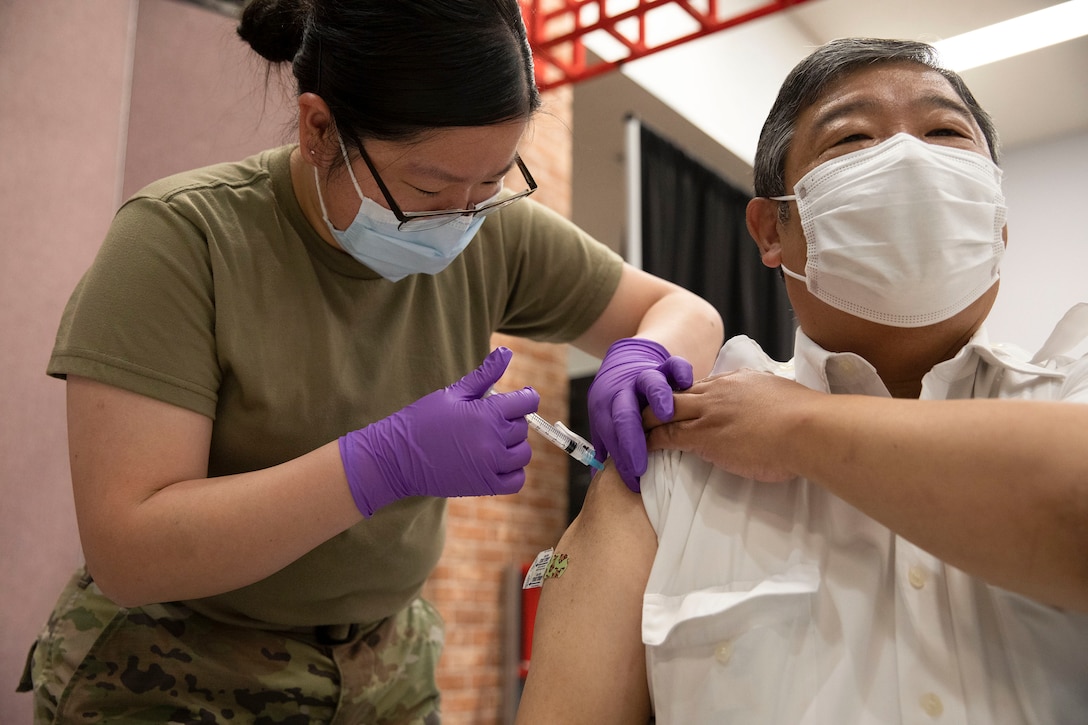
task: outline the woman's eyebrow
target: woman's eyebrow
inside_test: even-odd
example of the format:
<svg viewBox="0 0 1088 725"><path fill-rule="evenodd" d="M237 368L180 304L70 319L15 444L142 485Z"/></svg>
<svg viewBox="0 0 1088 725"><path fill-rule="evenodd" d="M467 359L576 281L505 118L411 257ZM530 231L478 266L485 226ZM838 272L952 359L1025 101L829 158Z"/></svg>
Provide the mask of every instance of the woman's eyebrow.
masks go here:
<svg viewBox="0 0 1088 725"><path fill-rule="evenodd" d="M469 179L451 172L446 169L424 163L411 162L406 166L409 172L431 178L448 183L466 183ZM515 157L502 169L494 173L493 177L498 178L506 175L515 165Z"/></svg>

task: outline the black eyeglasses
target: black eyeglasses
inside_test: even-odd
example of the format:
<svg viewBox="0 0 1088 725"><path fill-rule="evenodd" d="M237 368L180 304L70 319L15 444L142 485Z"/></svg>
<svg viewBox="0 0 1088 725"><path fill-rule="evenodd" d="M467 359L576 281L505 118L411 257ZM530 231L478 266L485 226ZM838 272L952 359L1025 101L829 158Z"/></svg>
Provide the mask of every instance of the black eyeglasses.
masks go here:
<svg viewBox="0 0 1088 725"><path fill-rule="evenodd" d="M437 228L449 223L463 216L486 216L530 195L537 189L537 184L519 155L515 155L515 162L529 188L515 194L472 209L461 209L409 212L403 212L396 203L361 143L358 146L360 154L385 198L391 210L399 221L398 229L404 231L419 231Z"/></svg>

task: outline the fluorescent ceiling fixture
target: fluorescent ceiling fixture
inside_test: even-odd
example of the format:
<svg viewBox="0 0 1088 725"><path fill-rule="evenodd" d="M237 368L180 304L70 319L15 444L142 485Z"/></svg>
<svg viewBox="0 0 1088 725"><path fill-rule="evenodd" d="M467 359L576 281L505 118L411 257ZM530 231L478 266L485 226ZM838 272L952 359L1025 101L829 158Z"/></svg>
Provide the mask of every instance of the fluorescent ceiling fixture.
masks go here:
<svg viewBox="0 0 1088 725"><path fill-rule="evenodd" d="M939 52L942 64L955 71L962 71L1059 43L1088 34L1088 0L1070 0L1053 6L933 43Z"/></svg>

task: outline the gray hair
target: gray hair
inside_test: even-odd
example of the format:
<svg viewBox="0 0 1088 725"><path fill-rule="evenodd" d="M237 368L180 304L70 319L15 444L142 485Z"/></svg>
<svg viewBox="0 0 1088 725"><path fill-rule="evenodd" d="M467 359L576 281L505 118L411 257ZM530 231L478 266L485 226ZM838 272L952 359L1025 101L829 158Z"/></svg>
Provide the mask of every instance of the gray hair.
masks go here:
<svg viewBox="0 0 1088 725"><path fill-rule="evenodd" d="M903 40L864 38L846 38L834 40L822 46L795 66L785 80L762 128L754 160L754 192L759 197L776 196L788 193L785 187L785 160L792 141L797 118L801 112L819 100L829 85L860 66L893 62L914 62L940 73L950 84L969 109L981 129L990 150L991 157L996 164L999 154L997 133L990 115L983 110L958 74L939 65L936 48L925 43Z"/></svg>

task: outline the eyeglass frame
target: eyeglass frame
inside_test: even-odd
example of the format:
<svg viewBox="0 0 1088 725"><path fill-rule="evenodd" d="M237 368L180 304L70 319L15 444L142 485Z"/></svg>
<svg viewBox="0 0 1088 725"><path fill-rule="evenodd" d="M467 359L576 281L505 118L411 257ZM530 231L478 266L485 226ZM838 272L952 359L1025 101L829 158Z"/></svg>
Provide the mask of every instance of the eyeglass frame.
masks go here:
<svg viewBox="0 0 1088 725"><path fill-rule="evenodd" d="M357 147L364 162L368 168L393 213L399 222L398 230L404 230L405 225L415 220L448 216L449 220L430 228L436 228L452 222L461 216L484 216L527 197L536 191L538 185L519 154L515 154L515 162L529 188L513 195L473 209L457 209L411 212L403 212L395 201L362 144L358 142Z"/></svg>

